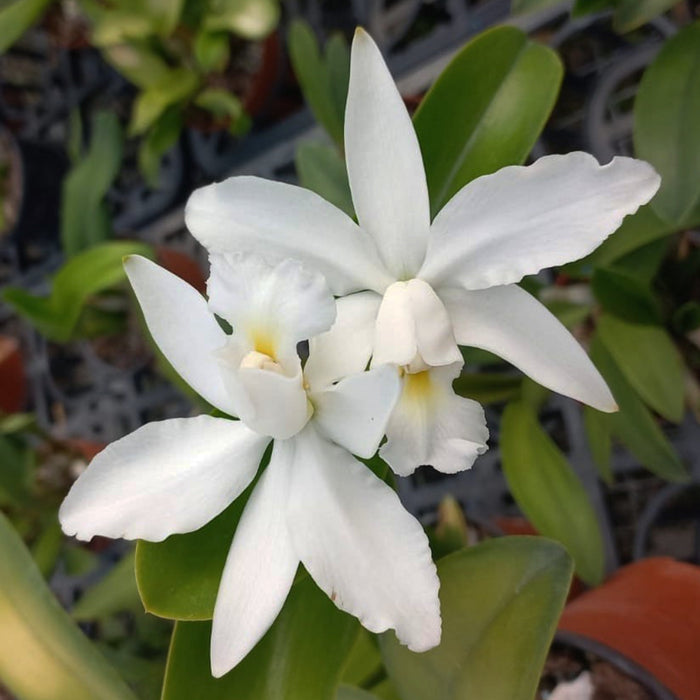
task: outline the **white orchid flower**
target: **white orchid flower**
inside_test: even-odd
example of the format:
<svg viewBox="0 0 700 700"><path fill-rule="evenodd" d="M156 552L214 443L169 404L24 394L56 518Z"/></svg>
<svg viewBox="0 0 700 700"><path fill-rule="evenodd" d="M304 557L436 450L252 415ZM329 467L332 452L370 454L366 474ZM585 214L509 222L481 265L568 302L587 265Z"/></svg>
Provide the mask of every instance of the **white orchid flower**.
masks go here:
<svg viewBox="0 0 700 700"><path fill-rule="evenodd" d="M382 454L399 474L406 474L425 461L446 472L468 467L484 445L486 432L478 408L453 395L443 375L433 368L456 367L461 360L457 345L480 347L503 357L542 385L604 411L617 410L610 391L580 345L544 306L516 284L524 276L586 256L619 227L624 217L652 198L661 180L650 164L619 156L603 167L587 153L545 156L528 167L508 167L472 181L455 194L431 223L427 186L419 145L409 116L376 44L360 29L354 37L345 121L345 147L349 182L359 225L316 194L298 187L251 177L234 177L194 192L186 207L186 223L197 239L211 251L244 250L300 259L322 271L338 300L338 320L330 332L315 341L317 347L328 344L354 371L364 368L373 354L375 363L392 362L404 367L407 374L429 371L422 379L405 381L404 395L389 428ZM453 419L448 406L472 418L471 424ZM419 409L422 401L432 402L436 410Z"/></svg>
<svg viewBox="0 0 700 700"><path fill-rule="evenodd" d="M105 448L77 480L60 508L59 516L64 532L85 540L97 535L161 541L169 535L197 530L224 510L253 481L266 448L274 437L270 461L254 489L237 528L221 580L214 615L211 652L212 674L222 676L245 656L274 621L290 589L300 561L338 607L354 615L373 633L393 628L401 641L417 652L439 644L441 629L438 594L439 584L426 537L419 523L403 509L394 491L352 456L374 456L401 388L396 368L388 365L329 382L313 368L332 367L331 359L315 360L302 372L296 343L332 326L336 306L322 276L288 260L272 267L255 257L213 254L207 301L186 283L143 257L132 256L124 264L155 342L183 379L213 406L241 421L204 415L150 423ZM214 313L232 324L233 335L226 335Z"/></svg>

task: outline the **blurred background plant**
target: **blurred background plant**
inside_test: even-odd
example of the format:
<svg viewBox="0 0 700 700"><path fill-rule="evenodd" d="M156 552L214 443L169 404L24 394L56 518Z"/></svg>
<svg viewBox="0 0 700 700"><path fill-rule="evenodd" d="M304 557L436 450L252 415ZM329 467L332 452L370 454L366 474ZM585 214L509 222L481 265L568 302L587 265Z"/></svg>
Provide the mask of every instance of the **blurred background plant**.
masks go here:
<svg viewBox="0 0 700 700"><path fill-rule="evenodd" d="M660 554L700 564L700 431L700 80L700 25L697 2L601 0L370 3L367 8L265 0L110 2L17 0L0 4L0 281L3 285L0 330L0 507L7 517L0 522L0 680L18 697L157 697L164 676L163 698L401 698L554 698L569 681L590 682L602 697L698 698L700 690L693 661L662 635L687 630L686 648L700 640L699 625L688 601L646 631L625 629L628 639L644 636L661 665L598 627L583 630L576 612L620 585L633 601L640 576L662 594L637 616L656 620L653 606L700 596L696 566L676 570L668 559L641 572L634 560ZM468 473L445 477L426 467L395 485L406 506L427 526L441 575L445 642L434 652L417 657L396 644L392 634L370 636L300 575L280 618L251 656L220 682L208 675L208 636L215 591L242 501L198 532L151 544L65 542L56 522L56 507L75 476L99 447L147 422L201 409L156 352L125 287L121 258L134 251L150 256L203 291L206 260L183 229L181 202L194 186L232 172L299 181L353 216L342 147L351 30L362 21L382 44L413 117L425 163L433 212L468 181L507 165L526 163L548 152L590 150L603 162L618 153L647 159L664 178L659 194L586 259L522 281L581 341L608 382L622 410L606 415L553 395L486 351L465 348L465 369L454 388L487 406L492 448ZM562 547L566 547L576 572L570 597L592 588L567 606L554 647L549 648L569 587L572 565ZM19 660L31 658L46 671L44 685ZM387 467L377 458L369 466L384 476ZM76 633L75 620L101 652ZM54 594L70 612L72 622L53 601Z"/></svg>

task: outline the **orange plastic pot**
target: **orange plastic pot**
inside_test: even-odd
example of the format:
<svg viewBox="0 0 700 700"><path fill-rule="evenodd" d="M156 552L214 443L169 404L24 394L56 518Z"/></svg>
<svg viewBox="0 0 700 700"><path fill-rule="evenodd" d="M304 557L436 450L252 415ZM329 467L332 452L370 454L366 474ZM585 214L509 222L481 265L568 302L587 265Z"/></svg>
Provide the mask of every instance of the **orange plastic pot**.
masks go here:
<svg viewBox="0 0 700 700"><path fill-rule="evenodd" d="M676 698L680 700L700 700L700 568L664 557L646 559L624 567L600 587L584 593L566 607L560 621L558 639L595 653L641 681L661 698Z"/></svg>
<svg viewBox="0 0 700 700"><path fill-rule="evenodd" d="M0 411L7 413L15 413L20 411L25 407L27 393L26 378L20 346L16 339L8 336L0 336Z"/></svg>

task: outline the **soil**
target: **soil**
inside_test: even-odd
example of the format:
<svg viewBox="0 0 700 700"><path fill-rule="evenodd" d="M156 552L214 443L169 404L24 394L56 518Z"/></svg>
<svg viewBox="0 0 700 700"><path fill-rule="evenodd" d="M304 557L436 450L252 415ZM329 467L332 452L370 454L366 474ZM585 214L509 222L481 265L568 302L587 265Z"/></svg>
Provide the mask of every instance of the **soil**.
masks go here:
<svg viewBox="0 0 700 700"><path fill-rule="evenodd" d="M553 691L559 684L571 682L585 671L590 671L594 692L589 700L655 700L657 696L653 694L637 681L607 661L593 654L588 653L567 645L554 644L549 653L543 670L536 700L547 700Z"/></svg>

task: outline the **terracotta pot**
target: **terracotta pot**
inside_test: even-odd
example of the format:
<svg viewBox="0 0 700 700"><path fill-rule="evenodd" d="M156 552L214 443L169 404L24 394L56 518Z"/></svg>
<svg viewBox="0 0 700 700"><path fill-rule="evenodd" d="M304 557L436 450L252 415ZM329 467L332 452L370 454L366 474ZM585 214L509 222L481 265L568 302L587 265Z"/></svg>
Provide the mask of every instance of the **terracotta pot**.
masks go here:
<svg viewBox="0 0 700 700"><path fill-rule="evenodd" d="M7 413L15 413L20 411L25 407L27 395L26 376L20 347L17 339L7 336L0 336L0 411Z"/></svg>
<svg viewBox="0 0 700 700"><path fill-rule="evenodd" d="M698 700L700 696L700 665L697 658L700 645L700 568L664 557L643 560L623 568L601 586L583 594L565 608L559 626L558 639L602 656L637 678L654 691L659 698L677 698L681 700Z"/></svg>

